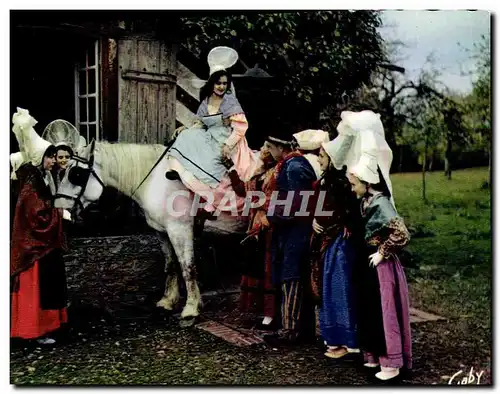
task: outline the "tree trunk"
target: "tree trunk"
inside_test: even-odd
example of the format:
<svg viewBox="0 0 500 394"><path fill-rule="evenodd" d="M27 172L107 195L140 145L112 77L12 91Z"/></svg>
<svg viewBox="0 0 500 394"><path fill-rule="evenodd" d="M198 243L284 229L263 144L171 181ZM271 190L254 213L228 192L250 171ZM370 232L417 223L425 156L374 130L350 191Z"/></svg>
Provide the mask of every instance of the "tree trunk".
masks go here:
<svg viewBox="0 0 500 394"><path fill-rule="evenodd" d="M390 104L389 105L385 112L386 112L385 133L385 138L390 147L395 146L396 146L395 128L394 115L394 110Z"/></svg>
<svg viewBox="0 0 500 394"><path fill-rule="evenodd" d="M447 144L445 154L445 171L444 175L448 177L448 180L451 180L452 171L451 164L452 143L452 142L450 138L447 139Z"/></svg>
<svg viewBox="0 0 500 394"><path fill-rule="evenodd" d="M492 149L491 141L488 148L489 162L488 166L489 182L489 187L491 190L492 184Z"/></svg>
<svg viewBox="0 0 500 394"><path fill-rule="evenodd" d="M422 196L424 203L427 203L426 192L426 176L425 178L426 173L427 155L427 137L425 141L424 153L422 163Z"/></svg>
<svg viewBox="0 0 500 394"><path fill-rule="evenodd" d="M426 201L427 203L426 194L426 180L425 176L426 174L426 168L425 170L426 164L426 160L425 155L423 159L422 170L422 197L425 203Z"/></svg>
<svg viewBox="0 0 500 394"><path fill-rule="evenodd" d="M399 173L402 173L403 171L403 153L404 149L402 145L400 148L399 166Z"/></svg>

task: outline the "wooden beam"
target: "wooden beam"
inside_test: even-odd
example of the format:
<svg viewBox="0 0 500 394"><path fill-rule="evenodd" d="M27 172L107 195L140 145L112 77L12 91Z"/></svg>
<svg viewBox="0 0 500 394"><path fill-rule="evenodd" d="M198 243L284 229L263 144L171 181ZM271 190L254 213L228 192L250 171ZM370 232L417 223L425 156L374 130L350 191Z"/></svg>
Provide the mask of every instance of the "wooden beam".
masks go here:
<svg viewBox="0 0 500 394"><path fill-rule="evenodd" d="M169 84L177 82L177 76L170 74L164 74L133 70L128 69L122 71L122 78L125 79L133 80L152 83L167 83Z"/></svg>
<svg viewBox="0 0 500 394"><path fill-rule="evenodd" d="M197 119L195 114L192 112L179 101L177 99L176 104L176 120L180 122L181 124L185 126L189 126L194 123Z"/></svg>
<svg viewBox="0 0 500 394"><path fill-rule="evenodd" d="M193 86L193 84L189 82L194 79L199 79L195 74L188 69L185 65L180 62L177 62L178 68L178 72L177 85L180 87L191 96L199 102L200 89Z"/></svg>
<svg viewBox="0 0 500 394"><path fill-rule="evenodd" d="M390 71L394 71L399 72L403 74L405 73L405 68L391 64L379 64L379 67L390 70Z"/></svg>
<svg viewBox="0 0 500 394"><path fill-rule="evenodd" d="M108 26L84 26L64 24L54 26L46 25L25 25L21 24L12 27L15 29L25 30L42 31L40 32L46 31L65 34L73 34L77 36L93 38L97 39L102 36L117 38L124 36L126 32L122 29L118 27Z"/></svg>

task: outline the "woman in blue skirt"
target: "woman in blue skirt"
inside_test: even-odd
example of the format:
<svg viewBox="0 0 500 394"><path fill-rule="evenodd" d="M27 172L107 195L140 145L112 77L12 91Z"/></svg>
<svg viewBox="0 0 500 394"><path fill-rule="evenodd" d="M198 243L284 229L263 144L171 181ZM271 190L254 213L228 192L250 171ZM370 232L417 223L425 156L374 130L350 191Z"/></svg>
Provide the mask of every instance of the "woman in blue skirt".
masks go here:
<svg viewBox="0 0 500 394"><path fill-rule="evenodd" d="M322 172L322 176L315 186L316 195L323 211L329 213L320 215L317 208L313 225L313 235L311 240L312 264L311 281L313 294L319 307L319 315L321 335L327 346L326 356L333 358L340 358L351 352L359 352L356 328L356 303L353 282L353 269L359 256L358 249L359 227L359 207L355 196L351 191L350 185L344 170L336 170L327 151L331 142L323 144L320 151L319 160ZM320 198L320 192L324 197Z"/></svg>

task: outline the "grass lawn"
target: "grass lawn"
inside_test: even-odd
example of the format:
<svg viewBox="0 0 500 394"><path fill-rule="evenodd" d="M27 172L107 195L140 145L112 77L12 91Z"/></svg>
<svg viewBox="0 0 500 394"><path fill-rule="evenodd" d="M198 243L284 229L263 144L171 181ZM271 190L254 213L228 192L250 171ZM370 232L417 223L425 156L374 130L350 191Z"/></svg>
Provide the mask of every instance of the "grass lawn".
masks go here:
<svg viewBox="0 0 500 394"><path fill-rule="evenodd" d="M413 306L450 318L472 318L484 328L490 327L492 295L492 267L491 198L490 190L482 186L488 179L488 168L478 168L453 172L452 181L445 178L442 172L430 173L426 174L427 204L422 200L422 175L417 173L393 174L392 178L396 205L399 212L403 217L412 234L412 239L407 248L407 275L410 282L411 299Z"/></svg>

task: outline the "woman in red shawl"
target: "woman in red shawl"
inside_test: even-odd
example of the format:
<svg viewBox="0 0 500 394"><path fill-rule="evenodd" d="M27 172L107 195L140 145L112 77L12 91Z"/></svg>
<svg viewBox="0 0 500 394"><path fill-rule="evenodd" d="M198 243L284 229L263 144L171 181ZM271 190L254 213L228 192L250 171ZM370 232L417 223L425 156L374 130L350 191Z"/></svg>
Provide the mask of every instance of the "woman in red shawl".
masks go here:
<svg viewBox="0 0 500 394"><path fill-rule="evenodd" d="M262 207L250 209L249 226L244 244L247 264L242 270L240 301L240 311L247 314L261 314L265 318L255 326L260 329L271 330L278 328L280 311L275 288L272 283L272 273L270 247L272 229L266 217L266 213L272 191L270 187L274 174L276 162L268 151L265 144L261 149L260 156L263 162L262 168L258 169L251 180L244 184L245 191L263 191L266 196L266 201ZM253 318L249 324L254 325Z"/></svg>
<svg viewBox="0 0 500 394"><path fill-rule="evenodd" d="M11 277L11 338L33 339L37 338L40 344L52 344L56 341L45 336L67 322L66 299L66 278L62 252L64 245L62 218L70 220L69 212L54 208L53 203L54 184L50 172L55 162L56 148L40 138L43 150L34 151L30 163L23 164L16 172L19 183L19 196L16 205L12 232L10 273Z"/></svg>

